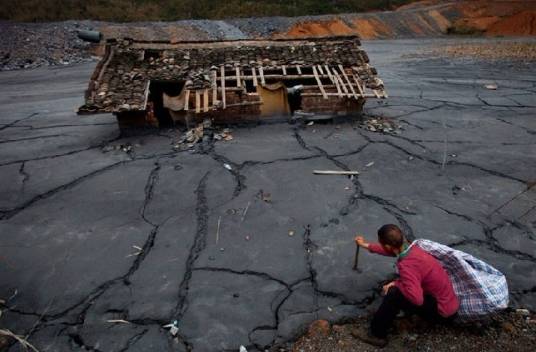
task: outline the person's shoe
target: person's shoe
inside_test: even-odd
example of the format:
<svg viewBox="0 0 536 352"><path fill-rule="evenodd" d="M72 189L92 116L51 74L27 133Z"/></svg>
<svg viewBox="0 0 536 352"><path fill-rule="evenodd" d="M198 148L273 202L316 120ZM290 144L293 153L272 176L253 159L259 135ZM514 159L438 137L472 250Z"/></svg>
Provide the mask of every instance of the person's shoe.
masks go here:
<svg viewBox="0 0 536 352"><path fill-rule="evenodd" d="M382 348L386 346L388 342L387 339L377 337L371 334L366 330L357 328L353 328L350 332L352 336L366 343L376 347Z"/></svg>

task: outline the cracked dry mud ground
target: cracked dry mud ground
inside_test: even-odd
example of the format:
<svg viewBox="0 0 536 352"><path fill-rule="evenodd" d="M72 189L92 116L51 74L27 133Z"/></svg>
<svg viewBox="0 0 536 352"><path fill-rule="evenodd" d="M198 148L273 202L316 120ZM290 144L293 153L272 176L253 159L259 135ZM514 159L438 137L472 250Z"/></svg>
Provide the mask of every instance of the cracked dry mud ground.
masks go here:
<svg viewBox="0 0 536 352"><path fill-rule="evenodd" d="M378 303L378 285L393 274L393 260L363 253L360 260L361 274L352 271L353 237L359 231L372 240L378 227L385 223L399 223L411 238L425 237L462 249L489 262L508 275L512 306L536 309L536 189L526 191L528 183L536 180L536 76L533 66L401 57L406 54L437 44L437 40L401 40L364 43L391 96L386 102L368 101L366 114L392 117L405 127L399 136L362 131L355 122L304 127L282 124L235 129L233 142L217 142L197 153L172 151L172 142L177 132L164 131L136 137L120 137L112 115L79 117L74 114L93 68L92 64L1 73L0 98L0 297L7 301L0 325L24 336L42 351L206 351L237 350L240 344L254 350L289 343L314 319L322 318L334 321L366 313ZM313 176L313 169L358 169L362 174L354 180L341 176ZM179 319L179 338L174 340L162 326ZM129 142L135 147L129 154L102 147ZM271 194L271 202L261 201L260 190ZM498 91L484 89L486 83L497 83ZM119 318L130 323L108 323Z"/></svg>

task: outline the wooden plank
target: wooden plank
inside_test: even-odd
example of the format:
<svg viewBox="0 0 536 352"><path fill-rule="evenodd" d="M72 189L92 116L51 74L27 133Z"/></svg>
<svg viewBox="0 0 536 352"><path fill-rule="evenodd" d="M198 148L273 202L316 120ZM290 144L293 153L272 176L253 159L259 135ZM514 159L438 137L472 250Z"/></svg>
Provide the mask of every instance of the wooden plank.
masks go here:
<svg viewBox="0 0 536 352"><path fill-rule="evenodd" d="M196 113L200 113L201 109L201 103L200 92L201 91L197 90L195 92L195 111Z"/></svg>
<svg viewBox="0 0 536 352"><path fill-rule="evenodd" d="M261 84L264 85L265 85L265 80L263 68L261 65L259 68L259 72L261 80Z"/></svg>
<svg viewBox="0 0 536 352"><path fill-rule="evenodd" d="M324 67L328 76L330 80L334 83L334 80L331 73L328 65L324 65Z"/></svg>
<svg viewBox="0 0 536 352"><path fill-rule="evenodd" d="M319 93L302 93L299 95L304 96L323 96L323 94ZM360 97L367 98L375 98L377 97L373 94L365 94ZM337 93L326 93L327 96L335 96L340 97L341 95Z"/></svg>
<svg viewBox="0 0 536 352"><path fill-rule="evenodd" d="M326 68L330 74L332 78L332 80L336 87L337 91L339 97L342 97L342 91L340 87L339 82L335 75L331 72L331 70L327 65Z"/></svg>
<svg viewBox="0 0 536 352"><path fill-rule="evenodd" d="M256 87L257 87L258 84L257 79L256 71L255 67L252 67L252 72L253 82L253 86Z"/></svg>
<svg viewBox="0 0 536 352"><path fill-rule="evenodd" d="M189 106L190 92L190 90L186 90L185 95L185 99L184 110L188 110Z"/></svg>
<svg viewBox="0 0 536 352"><path fill-rule="evenodd" d="M315 170L312 172L316 175L359 175L359 172L357 171L352 171L332 170Z"/></svg>
<svg viewBox="0 0 536 352"><path fill-rule="evenodd" d="M352 93L355 99L358 99L358 97L353 87L351 82L348 77L342 65L339 64L338 66L343 76L347 82Z"/></svg>
<svg viewBox="0 0 536 352"><path fill-rule="evenodd" d="M349 97L351 96L344 82L340 76L334 68L333 70L334 76L337 81L339 81L339 85L340 84L342 89L345 94Z"/></svg>
<svg viewBox="0 0 536 352"><path fill-rule="evenodd" d="M204 112L208 112L209 110L209 89L205 89L203 94L204 96L204 106L203 110Z"/></svg>
<svg viewBox="0 0 536 352"><path fill-rule="evenodd" d="M221 69L221 83L222 99L223 107L225 110L226 106L226 100L225 81L225 68L222 64Z"/></svg>
<svg viewBox="0 0 536 352"><path fill-rule="evenodd" d="M287 75L286 69L286 66L284 65L282 65L282 69L283 75L287 76L285 75Z"/></svg>
<svg viewBox="0 0 536 352"><path fill-rule="evenodd" d="M240 69L240 67L238 66L236 66L235 71L236 71L236 75L237 87L241 87Z"/></svg>
<svg viewBox="0 0 536 352"><path fill-rule="evenodd" d="M302 75L301 67L298 65L296 65L296 68L299 75Z"/></svg>
<svg viewBox="0 0 536 352"><path fill-rule="evenodd" d="M151 81L149 80L148 79L144 93L144 99L143 110L146 110L147 108L148 99L149 95L149 90Z"/></svg>
<svg viewBox="0 0 536 352"><path fill-rule="evenodd" d="M245 106L256 105L261 105L263 104L262 101L255 101L251 102L247 102L239 103L228 104L227 107ZM188 112L193 112L196 110L194 109L189 109Z"/></svg>
<svg viewBox="0 0 536 352"><path fill-rule="evenodd" d="M263 75L266 79L285 80L305 78L314 78L314 74L292 75L288 75L284 76L281 74L266 74L263 70ZM249 80L253 79L253 75L243 75L243 73L241 77L243 82L243 80ZM236 79L234 75L230 76L223 78L227 81L233 81ZM329 78L329 76L327 75L320 75L319 73L319 77L324 78ZM260 67L259 70L259 75L257 75L257 79L261 78L260 77ZM218 81L220 81L223 79L219 76Z"/></svg>
<svg viewBox="0 0 536 352"><path fill-rule="evenodd" d="M364 96L364 92L362 88L358 78L357 78L355 74L352 74L353 78L355 82L359 92L362 95L360 96Z"/></svg>
<svg viewBox="0 0 536 352"><path fill-rule="evenodd" d="M217 102L217 72L218 71L214 70L212 72L212 90L213 88L212 95L212 105L215 106Z"/></svg>
<svg viewBox="0 0 536 352"><path fill-rule="evenodd" d="M322 94L324 99L328 99L328 98L324 89L321 81L319 77L315 66L312 66L313 72L314 75L317 82L319 88Z"/></svg>

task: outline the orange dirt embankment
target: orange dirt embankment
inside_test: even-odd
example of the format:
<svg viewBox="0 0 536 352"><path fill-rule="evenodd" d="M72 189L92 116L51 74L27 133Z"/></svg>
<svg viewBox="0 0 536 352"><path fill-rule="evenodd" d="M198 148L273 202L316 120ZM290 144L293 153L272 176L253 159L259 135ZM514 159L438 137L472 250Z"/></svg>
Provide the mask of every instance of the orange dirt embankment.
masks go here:
<svg viewBox="0 0 536 352"><path fill-rule="evenodd" d="M278 33L275 37L304 37L357 34L363 39L380 39L404 37L414 37L435 36L445 34L449 32L455 34L481 34L495 36L504 36L513 35L528 36L536 34L536 1L510 0L474 0L450 1L426 0L404 6L395 11L388 12L356 14L332 18L297 22L286 33Z"/></svg>

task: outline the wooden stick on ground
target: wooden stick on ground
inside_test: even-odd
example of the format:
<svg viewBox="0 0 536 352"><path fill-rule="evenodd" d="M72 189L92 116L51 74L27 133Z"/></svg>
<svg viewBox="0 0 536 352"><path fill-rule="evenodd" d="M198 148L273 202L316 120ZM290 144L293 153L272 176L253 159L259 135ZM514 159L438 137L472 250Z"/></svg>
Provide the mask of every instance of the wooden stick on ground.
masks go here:
<svg viewBox="0 0 536 352"><path fill-rule="evenodd" d="M359 172L357 171L353 171L333 170L315 170L312 172L316 175L359 175Z"/></svg>

